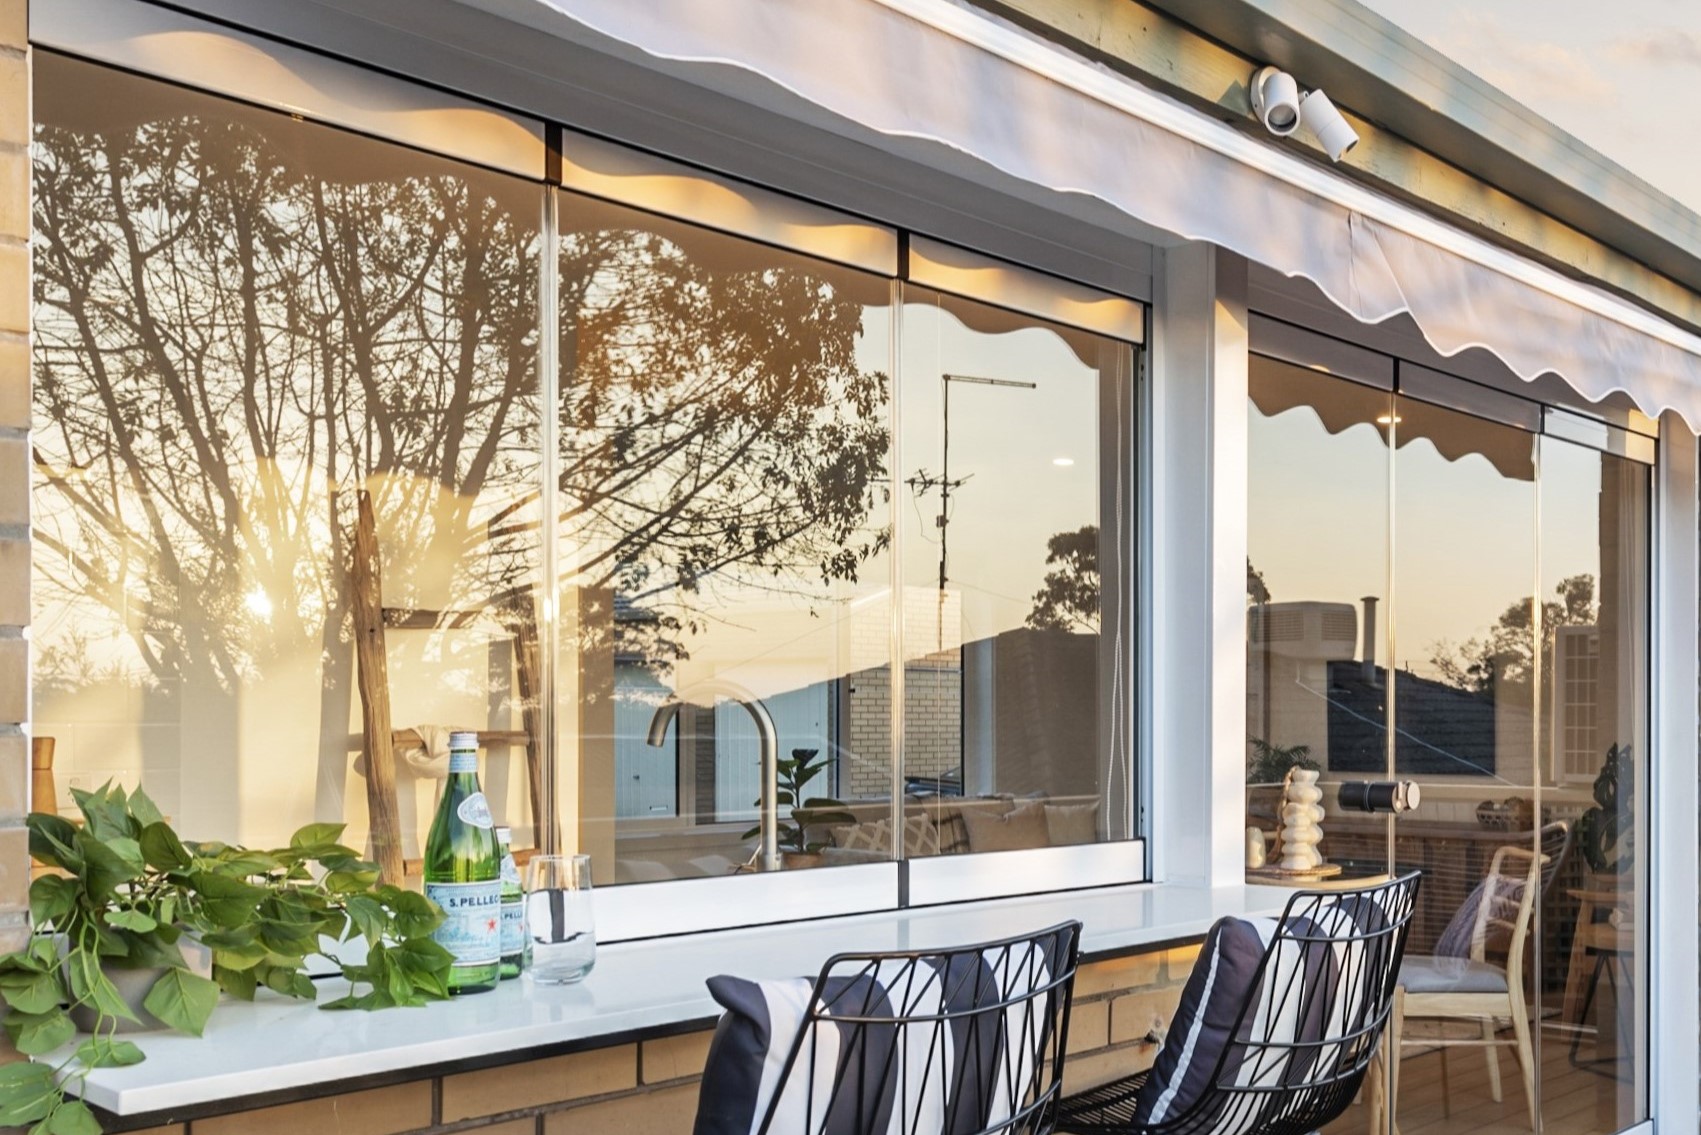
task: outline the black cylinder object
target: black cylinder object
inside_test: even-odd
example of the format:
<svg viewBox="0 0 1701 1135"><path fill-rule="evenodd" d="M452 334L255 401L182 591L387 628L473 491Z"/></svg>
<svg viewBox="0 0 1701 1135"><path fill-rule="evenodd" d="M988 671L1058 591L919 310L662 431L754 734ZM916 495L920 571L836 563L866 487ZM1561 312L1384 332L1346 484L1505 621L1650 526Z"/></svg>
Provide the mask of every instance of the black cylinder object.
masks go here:
<svg viewBox="0 0 1701 1135"><path fill-rule="evenodd" d="M1418 787L1414 782L1392 781L1345 781L1340 784L1338 798L1339 806L1344 810L1353 810L1371 813L1401 813L1416 807L1419 795Z"/></svg>

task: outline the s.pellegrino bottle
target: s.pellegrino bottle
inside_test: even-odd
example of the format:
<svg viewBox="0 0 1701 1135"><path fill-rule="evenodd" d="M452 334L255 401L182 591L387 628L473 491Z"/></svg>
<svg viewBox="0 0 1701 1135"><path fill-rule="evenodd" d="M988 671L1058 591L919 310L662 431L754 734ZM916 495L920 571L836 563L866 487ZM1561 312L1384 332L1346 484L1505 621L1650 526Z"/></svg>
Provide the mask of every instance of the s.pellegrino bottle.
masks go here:
<svg viewBox="0 0 1701 1135"><path fill-rule="evenodd" d="M424 879L426 896L444 910L445 918L432 937L455 957L447 984L452 995L490 991L498 985L501 948L501 857L490 808L477 779L477 733L455 732L450 735L450 762L447 782L429 833L425 852Z"/></svg>
<svg viewBox="0 0 1701 1135"><path fill-rule="evenodd" d="M511 828L499 825L495 830L500 851L501 915L500 940L500 977L504 980L518 977L523 969L525 946L525 925L524 898L519 871L513 857L511 847Z"/></svg>

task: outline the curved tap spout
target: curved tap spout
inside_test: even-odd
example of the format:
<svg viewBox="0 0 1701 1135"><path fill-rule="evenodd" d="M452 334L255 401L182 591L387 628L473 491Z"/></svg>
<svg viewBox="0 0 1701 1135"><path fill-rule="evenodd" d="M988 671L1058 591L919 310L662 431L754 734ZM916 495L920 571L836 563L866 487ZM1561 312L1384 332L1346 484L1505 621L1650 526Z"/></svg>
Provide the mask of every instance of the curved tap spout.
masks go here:
<svg viewBox="0 0 1701 1135"><path fill-rule="evenodd" d="M692 697L705 694L722 696L740 705L753 719L758 733L761 769L760 834L759 866L762 871L779 870L781 863L778 847L777 808L778 740L772 717L763 702L748 690L724 679L710 678L693 684L685 690L675 692L671 699L657 707L647 732L647 744L658 748L663 745L668 727L675 719L681 706Z"/></svg>

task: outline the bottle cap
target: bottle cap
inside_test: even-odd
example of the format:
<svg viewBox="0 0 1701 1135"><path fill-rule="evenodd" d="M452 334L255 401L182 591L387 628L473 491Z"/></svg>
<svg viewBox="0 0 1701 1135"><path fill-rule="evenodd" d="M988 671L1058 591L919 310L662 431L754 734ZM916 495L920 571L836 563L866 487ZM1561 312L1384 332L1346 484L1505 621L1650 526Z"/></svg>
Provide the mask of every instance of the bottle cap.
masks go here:
<svg viewBox="0 0 1701 1135"><path fill-rule="evenodd" d="M478 746L478 734L473 731L458 731L450 733L449 742L449 750L454 751L476 750Z"/></svg>
<svg viewBox="0 0 1701 1135"><path fill-rule="evenodd" d="M511 843L511 827L506 825L495 827L495 832L499 845L506 846Z"/></svg>

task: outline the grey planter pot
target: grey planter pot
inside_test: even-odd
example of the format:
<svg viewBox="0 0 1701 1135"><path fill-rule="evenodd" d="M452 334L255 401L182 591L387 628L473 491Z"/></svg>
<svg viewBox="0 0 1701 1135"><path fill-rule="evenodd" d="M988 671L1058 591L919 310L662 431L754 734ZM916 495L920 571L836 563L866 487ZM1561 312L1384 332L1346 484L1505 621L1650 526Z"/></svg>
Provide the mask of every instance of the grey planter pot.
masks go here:
<svg viewBox="0 0 1701 1135"><path fill-rule="evenodd" d="M167 1029L167 1025L145 1010L142 1005L154 984L167 970L163 967L130 969L107 966L104 971L126 1005L140 1020L134 1021L120 1019L115 1022L117 1033L131 1033ZM186 936L178 941L190 973L211 979L212 950ZM69 1015L74 1025L83 1033L93 1033L99 1016L92 1006L77 1005L70 1008Z"/></svg>

